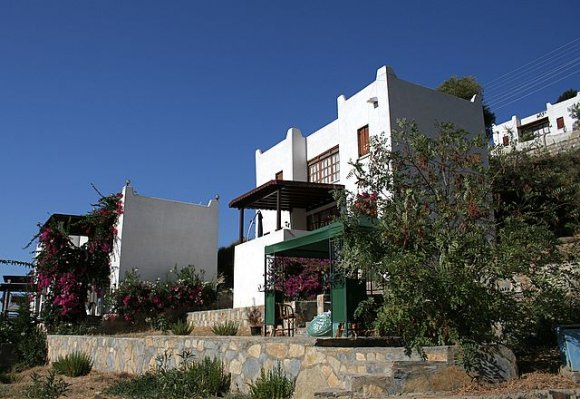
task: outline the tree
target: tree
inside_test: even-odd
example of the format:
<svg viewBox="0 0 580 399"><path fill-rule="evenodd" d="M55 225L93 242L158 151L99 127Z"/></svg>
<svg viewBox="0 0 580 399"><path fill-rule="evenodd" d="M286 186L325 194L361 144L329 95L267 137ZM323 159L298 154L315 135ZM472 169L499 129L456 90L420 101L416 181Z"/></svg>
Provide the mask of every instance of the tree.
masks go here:
<svg viewBox="0 0 580 399"><path fill-rule="evenodd" d="M505 219L517 215L529 224L537 224L545 226L557 236L572 236L580 232L580 182L577 177L580 173L580 149L576 148L559 154L521 152L515 151L494 157L490 161L490 168L494 176L493 185L494 198L496 202L496 210L495 215L497 223L502 224Z"/></svg>
<svg viewBox="0 0 580 399"><path fill-rule="evenodd" d="M566 100L576 97L577 93L577 90L573 89L569 89L563 92L562 92L558 98L555 103L559 103Z"/></svg>
<svg viewBox="0 0 580 399"><path fill-rule="evenodd" d="M217 264L217 268L218 274L222 276L224 280L224 288L233 288L234 276L234 253L237 242L235 242L227 246L221 247L218 250L217 258L218 258Z"/></svg>
<svg viewBox="0 0 580 399"><path fill-rule="evenodd" d="M508 218L499 228L494 220L491 193L492 182L484 161L486 146L484 137L473 137L449 124L440 124L438 137L430 138L422 135L413 124L402 123L390 142L386 137L373 138L368 164L355 163L353 174L357 182L358 194L349 194L345 199L348 211L343 216L346 229L340 263L346 273L358 274L361 270L384 276L386 285L375 325L381 334L401 336L408 348L470 342L489 342L499 340L497 326L501 326L501 339L515 343L522 342L527 335L534 333L542 322L550 324L573 314L568 308L578 309L576 298L570 298L565 283L569 277L568 272L554 266L559 260L555 237L544 226L527 224L519 217ZM360 218L374 219L372 230L360 227ZM521 292L513 290L509 287L521 287Z"/></svg>
<svg viewBox="0 0 580 399"><path fill-rule="evenodd" d="M574 104L568 108L568 110L570 117L574 119L573 129L576 130L580 130L580 102L575 104Z"/></svg>
<svg viewBox="0 0 580 399"><path fill-rule="evenodd" d="M458 97L467 100L471 100L475 94L482 97L484 122L488 136L490 138L492 133L491 128L496 121L496 116L484 102L483 104L483 89L474 76L466 76L462 77L452 76L452 77L443 82L437 89L438 91Z"/></svg>

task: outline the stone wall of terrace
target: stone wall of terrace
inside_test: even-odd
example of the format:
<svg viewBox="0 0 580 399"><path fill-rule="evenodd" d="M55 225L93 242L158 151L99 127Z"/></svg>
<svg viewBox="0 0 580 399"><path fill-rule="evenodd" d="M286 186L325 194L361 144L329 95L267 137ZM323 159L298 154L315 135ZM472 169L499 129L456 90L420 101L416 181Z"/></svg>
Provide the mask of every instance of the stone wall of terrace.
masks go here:
<svg viewBox="0 0 580 399"><path fill-rule="evenodd" d="M238 308L234 308L192 312L188 313L187 318L188 322L192 322L195 326L202 327L212 327L217 324L223 323L227 321L233 321L239 323L241 327L248 327L249 325L246 313L249 307L242 307ZM264 305L256 306L264 314Z"/></svg>
<svg viewBox="0 0 580 399"><path fill-rule="evenodd" d="M248 392L248 384L259 376L261 368L271 369L279 362L287 374L297 380L295 398L313 398L315 393L330 389L347 392L355 391L360 398L375 397L381 394L393 394L441 391L452 389L469 377L455 365L455 349L451 347L433 347L425 348L426 361L416 353L406 356L403 348L385 347L329 347L315 346L316 339L308 337L225 337L163 336L136 337L88 336L58 336L52 335L48 337L49 357L51 362L59 357L75 351L82 351L92 356L95 370L136 374L143 373L155 367L157 357L169 354L168 366L175 366L181 361L179 355L188 350L198 359L208 356L221 359L231 376L232 390Z"/></svg>

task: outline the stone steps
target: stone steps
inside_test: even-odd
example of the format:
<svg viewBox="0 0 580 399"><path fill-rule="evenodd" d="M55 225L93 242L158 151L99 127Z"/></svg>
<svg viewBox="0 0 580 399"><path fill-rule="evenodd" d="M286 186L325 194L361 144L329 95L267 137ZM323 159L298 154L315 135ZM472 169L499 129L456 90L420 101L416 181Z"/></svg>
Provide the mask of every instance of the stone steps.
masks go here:
<svg viewBox="0 0 580 399"><path fill-rule="evenodd" d="M346 374L344 380L344 389L335 389L323 390L315 394L315 398L343 398L354 399L363 398L368 399L399 395L414 395L426 392L436 392L447 391L457 388L470 378L459 367L450 367L445 362L438 363L419 361L388 362L364 362L364 367L361 363L359 372ZM364 372L364 368L369 371Z"/></svg>

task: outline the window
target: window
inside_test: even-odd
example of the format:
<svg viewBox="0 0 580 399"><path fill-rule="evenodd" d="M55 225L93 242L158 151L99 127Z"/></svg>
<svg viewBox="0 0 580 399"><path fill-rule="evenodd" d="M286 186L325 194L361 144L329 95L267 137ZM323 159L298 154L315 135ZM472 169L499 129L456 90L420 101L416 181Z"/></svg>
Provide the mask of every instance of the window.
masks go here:
<svg viewBox="0 0 580 399"><path fill-rule="evenodd" d="M359 157L361 157L369 153L369 130L368 125L367 125L357 130L358 144L358 153Z"/></svg>
<svg viewBox="0 0 580 399"><path fill-rule="evenodd" d="M283 180L283 171L280 171L275 174L275 180L279 181Z"/></svg>
<svg viewBox="0 0 580 399"><path fill-rule="evenodd" d="M528 141L542 136L550 133L550 127L549 122L547 118L546 118L539 121L523 126L518 129L519 133L519 139L522 141Z"/></svg>
<svg viewBox="0 0 580 399"><path fill-rule="evenodd" d="M565 126L564 122L564 118L563 117L559 117L558 119L557 117L557 129L563 129Z"/></svg>
<svg viewBox="0 0 580 399"><path fill-rule="evenodd" d="M508 146L509 144L509 137L507 136L503 136L503 146Z"/></svg>
<svg viewBox="0 0 580 399"><path fill-rule="evenodd" d="M310 231L323 227L331 223L339 216L339 212L337 206L332 207L312 214L307 216L307 230Z"/></svg>
<svg viewBox="0 0 580 399"><path fill-rule="evenodd" d="M318 183L333 183L339 181L340 177L339 148L338 145L329 150L308 161L308 181Z"/></svg>

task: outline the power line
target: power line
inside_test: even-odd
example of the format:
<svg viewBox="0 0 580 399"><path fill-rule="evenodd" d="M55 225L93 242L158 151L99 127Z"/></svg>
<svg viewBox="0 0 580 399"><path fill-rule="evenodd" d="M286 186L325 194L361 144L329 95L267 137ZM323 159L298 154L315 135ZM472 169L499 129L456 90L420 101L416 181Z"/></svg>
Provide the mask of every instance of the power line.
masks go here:
<svg viewBox="0 0 580 399"><path fill-rule="evenodd" d="M500 102L507 97L508 98L518 94L519 92L524 91L529 88L532 88L543 83L555 78L559 75L579 66L580 64L580 56L566 63L561 65L556 69L545 72L517 85L507 89L502 92L487 98L490 103L496 102Z"/></svg>
<svg viewBox="0 0 580 399"><path fill-rule="evenodd" d="M498 77L487 83L486 87L493 87L494 83L524 68L529 65L534 63L541 59L542 59L554 53L559 50L560 50L573 43L580 41L580 37L577 38L539 57L517 68Z"/></svg>
<svg viewBox="0 0 580 399"><path fill-rule="evenodd" d="M525 79L527 75L530 75L536 71L543 69L545 70L556 66L561 64L561 62L565 60L580 54L580 50L575 52L572 48L563 53L558 55L550 59L542 61L542 62L527 69L523 72L517 75L497 83L495 87L490 88L486 87L486 94L498 92L505 91L505 86L509 86L514 82ZM580 49L580 43L579 41L577 49Z"/></svg>
<svg viewBox="0 0 580 399"><path fill-rule="evenodd" d="M561 78L557 80L539 88L528 93L520 97L501 105L502 106L493 107L495 111L520 100L527 97L532 94L552 85L567 78L568 77L580 72L580 70L576 70L569 74L564 76Z"/></svg>

